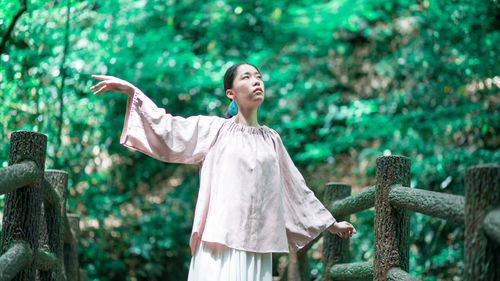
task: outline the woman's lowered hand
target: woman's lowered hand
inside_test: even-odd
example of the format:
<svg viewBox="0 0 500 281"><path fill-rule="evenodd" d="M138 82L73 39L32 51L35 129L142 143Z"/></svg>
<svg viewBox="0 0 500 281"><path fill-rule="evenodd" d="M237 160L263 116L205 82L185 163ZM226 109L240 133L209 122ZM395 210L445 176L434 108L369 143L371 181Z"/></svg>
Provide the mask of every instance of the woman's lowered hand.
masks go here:
<svg viewBox="0 0 500 281"><path fill-rule="evenodd" d="M342 238L348 238L352 236L352 234L356 234L356 230L353 225L346 221L341 221L343 222L336 222L327 228L332 233L337 235Z"/></svg>

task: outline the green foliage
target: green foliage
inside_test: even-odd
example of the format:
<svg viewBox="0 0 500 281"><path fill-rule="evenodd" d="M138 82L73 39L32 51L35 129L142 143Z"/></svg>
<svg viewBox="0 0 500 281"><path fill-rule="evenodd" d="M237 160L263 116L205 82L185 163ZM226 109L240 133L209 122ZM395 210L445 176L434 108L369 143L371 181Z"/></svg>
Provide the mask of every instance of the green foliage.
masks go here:
<svg viewBox="0 0 500 281"><path fill-rule="evenodd" d="M266 99L259 114L261 122L277 130L311 187L348 178L355 185L374 185L375 158L385 154L406 155L412 160L412 187L463 195L463 176L467 166L498 161L500 157L499 73L500 7L496 0L412 1L405 0L309 1L161 1L151 0L70 1L70 47L66 63L62 147L56 147L63 53L67 10L65 1L28 1L28 11L19 19L0 59L0 164L7 166L9 134L17 129L44 132L49 138L47 167L69 171L69 209L82 215L82 243L80 259L91 280L185 280L190 255L188 245L198 181L196 167L166 164L120 146L118 140L122 128L126 95L108 93L95 97L90 94L91 74L101 73L118 76L137 85L160 106L177 115L214 114L224 117L229 103L222 88L222 75L231 63L243 60L260 66L266 85ZM420 215L412 215L412 274L434 280L444 280L461 274L462 227ZM373 212L365 211L356 215L355 225L359 233L353 240L353 260L368 260L373 257ZM0 10L0 36L4 35L10 22L20 5L18 1L3 1ZM322 269L316 262L312 268Z"/></svg>

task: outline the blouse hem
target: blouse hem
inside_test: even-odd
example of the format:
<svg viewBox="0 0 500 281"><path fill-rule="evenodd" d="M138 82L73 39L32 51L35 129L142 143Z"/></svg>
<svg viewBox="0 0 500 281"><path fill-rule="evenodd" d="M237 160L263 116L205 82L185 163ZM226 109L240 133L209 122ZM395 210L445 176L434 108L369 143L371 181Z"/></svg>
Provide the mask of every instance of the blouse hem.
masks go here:
<svg viewBox="0 0 500 281"><path fill-rule="evenodd" d="M287 253L291 252L287 249L287 250L272 249L270 250L258 250L235 246L229 245L228 244L216 241L212 241L207 239L202 239L198 241L197 245L202 241L208 243L214 243L222 245L229 248L238 250L243 251L251 252L256 253L263 253L261 254L268 253Z"/></svg>

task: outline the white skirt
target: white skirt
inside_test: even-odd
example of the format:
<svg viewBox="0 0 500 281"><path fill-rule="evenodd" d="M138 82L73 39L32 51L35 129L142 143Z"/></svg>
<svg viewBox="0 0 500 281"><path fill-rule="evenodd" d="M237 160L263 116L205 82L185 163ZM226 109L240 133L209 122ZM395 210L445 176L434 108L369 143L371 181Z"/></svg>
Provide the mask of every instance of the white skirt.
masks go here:
<svg viewBox="0 0 500 281"><path fill-rule="evenodd" d="M191 260L188 276L188 281L272 281L272 253L260 253L250 252L229 248L221 244L211 243L200 241Z"/></svg>

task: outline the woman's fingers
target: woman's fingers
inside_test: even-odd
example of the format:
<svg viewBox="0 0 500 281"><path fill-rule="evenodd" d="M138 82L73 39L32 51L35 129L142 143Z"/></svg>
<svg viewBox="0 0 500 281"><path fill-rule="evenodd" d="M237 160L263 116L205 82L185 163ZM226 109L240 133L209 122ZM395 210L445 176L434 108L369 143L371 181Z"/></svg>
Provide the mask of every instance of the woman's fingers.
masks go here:
<svg viewBox="0 0 500 281"><path fill-rule="evenodd" d="M105 80L115 78L114 76L104 75L91 75L91 77L96 79Z"/></svg>
<svg viewBox="0 0 500 281"><path fill-rule="evenodd" d="M351 235L356 233L356 229L350 223L346 222L346 224L344 227L344 229L335 233L336 234L340 237L343 238L348 238L353 236Z"/></svg>
<svg viewBox="0 0 500 281"><path fill-rule="evenodd" d="M97 95L105 91L113 91L125 93L130 96L134 90L134 86L130 83L126 81L116 77L107 75L92 75L93 78L103 80L95 85L90 87L90 90L94 90L98 89L99 90L93 94Z"/></svg>
<svg viewBox="0 0 500 281"><path fill-rule="evenodd" d="M95 85L90 88L92 90L102 87L106 84L106 81L103 81Z"/></svg>
<svg viewBox="0 0 500 281"><path fill-rule="evenodd" d="M101 88L96 92L95 91L94 95L97 95L105 91L111 90L106 86L105 86Z"/></svg>
<svg viewBox="0 0 500 281"><path fill-rule="evenodd" d="M111 90L110 89L108 83L107 85L108 81L107 80L114 78L113 76L103 75L91 75L92 77L96 79L104 80L106 81L102 81L95 85L89 88L92 90L98 89L100 89L93 94L96 95L97 95L105 91Z"/></svg>

